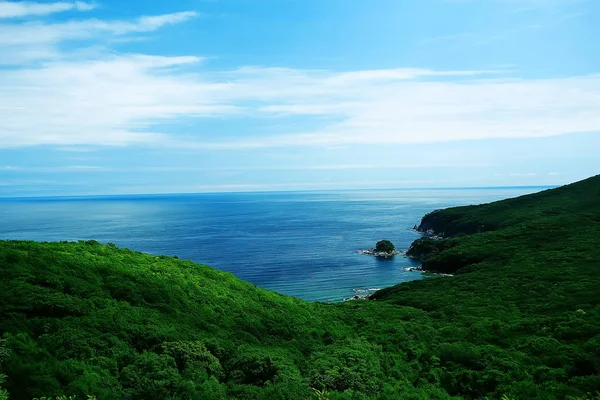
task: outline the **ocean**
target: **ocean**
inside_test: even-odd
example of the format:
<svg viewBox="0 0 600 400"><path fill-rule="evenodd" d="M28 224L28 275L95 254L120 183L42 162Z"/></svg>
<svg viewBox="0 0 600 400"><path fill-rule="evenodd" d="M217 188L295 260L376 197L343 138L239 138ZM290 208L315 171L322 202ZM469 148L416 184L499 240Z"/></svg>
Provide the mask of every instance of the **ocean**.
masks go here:
<svg viewBox="0 0 600 400"><path fill-rule="evenodd" d="M399 250L406 250L419 235L411 229L426 213L436 209L459 205L478 204L540 191L540 187L514 188L365 190L308 192L215 193L206 194L106 196L0 199L0 239L51 241L91 239L152 254L163 254L191 260L230 272L242 279L267 289L311 301L339 301L367 291L422 278L422 273L406 270L419 264L400 255L386 260L358 253L360 249L372 248L378 240L390 239Z"/></svg>

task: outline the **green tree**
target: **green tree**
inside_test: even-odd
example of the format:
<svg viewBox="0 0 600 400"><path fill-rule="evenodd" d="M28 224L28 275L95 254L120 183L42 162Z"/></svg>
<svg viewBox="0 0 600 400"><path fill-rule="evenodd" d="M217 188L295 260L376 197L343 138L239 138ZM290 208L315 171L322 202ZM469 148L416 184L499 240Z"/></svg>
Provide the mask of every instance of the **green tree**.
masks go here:
<svg viewBox="0 0 600 400"><path fill-rule="evenodd" d="M387 240L381 240L376 243L376 245L375 250L378 252L382 252L391 253L395 251L395 247L393 243L391 241Z"/></svg>
<svg viewBox="0 0 600 400"><path fill-rule="evenodd" d="M9 348L8 350L5 346L5 341L4 339L0 339L0 400L8 400L8 393L6 390L2 388L2 386L6 380L7 376L2 373L2 365L5 358L8 357L9 353Z"/></svg>

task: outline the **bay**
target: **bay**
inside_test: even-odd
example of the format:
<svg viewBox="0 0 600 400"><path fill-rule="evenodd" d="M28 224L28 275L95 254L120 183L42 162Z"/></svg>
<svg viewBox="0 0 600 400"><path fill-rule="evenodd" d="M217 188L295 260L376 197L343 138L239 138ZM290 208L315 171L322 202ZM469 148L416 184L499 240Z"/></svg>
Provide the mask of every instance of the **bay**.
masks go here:
<svg viewBox="0 0 600 400"><path fill-rule="evenodd" d="M219 193L170 195L142 195L0 199L0 239L55 241L95 240L152 254L163 254L191 260L231 273L258 286L311 301L339 301L370 289L376 289L424 277L421 273L406 270L419 264L401 256L385 259L359 254L358 250L371 248L380 239L389 239L401 250L405 250L420 235L412 230L424 214L435 209L459 205L478 204L535 192L544 189L537 187L513 188L360 190L303 192Z"/></svg>

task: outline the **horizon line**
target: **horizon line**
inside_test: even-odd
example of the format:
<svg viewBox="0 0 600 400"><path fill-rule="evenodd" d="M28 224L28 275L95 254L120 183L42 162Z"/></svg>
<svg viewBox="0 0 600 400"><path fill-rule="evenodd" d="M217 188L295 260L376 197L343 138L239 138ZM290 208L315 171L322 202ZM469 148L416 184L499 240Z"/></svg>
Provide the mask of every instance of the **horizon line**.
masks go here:
<svg viewBox="0 0 600 400"><path fill-rule="evenodd" d="M404 190L408 191L423 190L482 190L505 189L549 189L564 186L564 184L558 184L554 185L525 185L481 186L462 186L440 187L416 187L394 188L356 188L334 189L306 189L272 190L248 190L226 191L185 192L153 193L131 193L109 194L86 194L64 195L52 195L42 196L38 195L24 196L0 196L0 201L5 200L65 199L107 198L130 197L144 197L142 196L153 197L186 196L216 194L248 194L277 193L304 193L327 192L362 191L383 191Z"/></svg>

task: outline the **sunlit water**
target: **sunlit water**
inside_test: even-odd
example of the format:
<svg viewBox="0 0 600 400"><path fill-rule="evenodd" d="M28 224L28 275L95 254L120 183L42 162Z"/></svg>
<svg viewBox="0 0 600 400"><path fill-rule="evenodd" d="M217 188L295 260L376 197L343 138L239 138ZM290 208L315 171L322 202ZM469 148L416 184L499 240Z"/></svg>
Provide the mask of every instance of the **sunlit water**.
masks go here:
<svg viewBox="0 0 600 400"><path fill-rule="evenodd" d="M175 255L230 272L242 279L271 290L313 301L338 301L354 295L355 290L387 287L401 282L423 278L420 273L407 271L407 267L418 266L414 261L398 256L391 259L381 259L357 253L359 249L372 248L377 240L389 239L401 250L405 250L419 235L411 229L424 214L435 209L458 205L477 204L539 191L541 188L496 188L490 189L410 190L210 194L66 198L0 199L0 239L21 239L43 241L91 239L154 254Z"/></svg>

